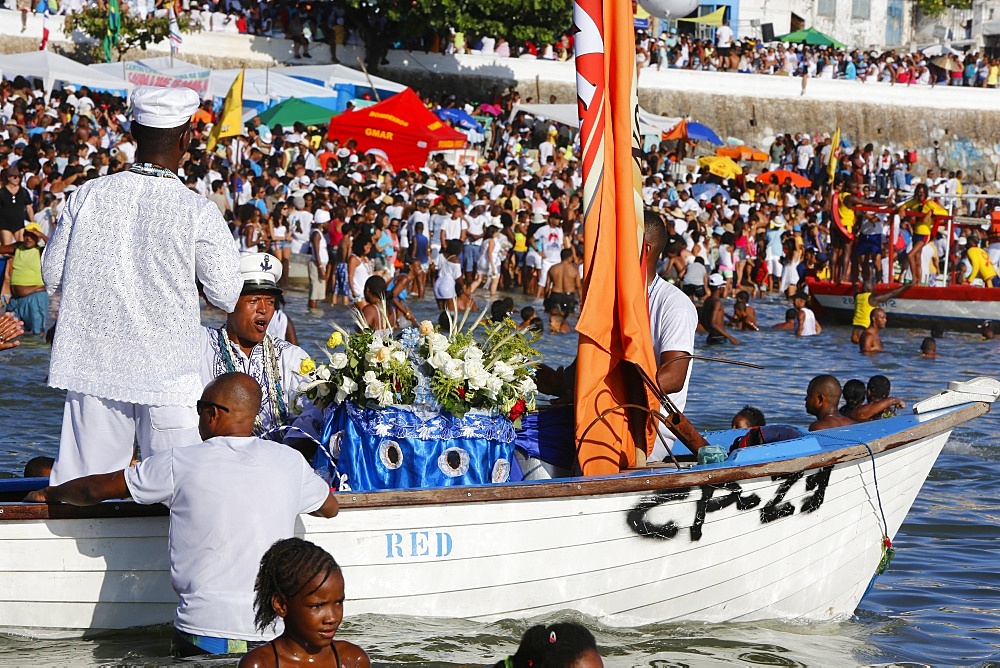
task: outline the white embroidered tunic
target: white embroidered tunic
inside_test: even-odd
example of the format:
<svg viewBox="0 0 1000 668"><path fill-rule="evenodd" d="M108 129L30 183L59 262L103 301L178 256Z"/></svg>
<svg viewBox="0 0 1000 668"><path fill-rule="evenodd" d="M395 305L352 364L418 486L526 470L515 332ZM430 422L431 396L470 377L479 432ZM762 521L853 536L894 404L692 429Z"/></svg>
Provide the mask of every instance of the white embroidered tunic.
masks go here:
<svg viewBox="0 0 1000 668"><path fill-rule="evenodd" d="M243 287L236 245L216 205L174 179L123 172L86 182L69 198L43 259L43 276L50 294L63 290L57 329L52 351L49 375L50 386L119 401L151 405L193 405L201 394L200 361L200 303L195 278L201 280L208 300L231 313Z"/></svg>

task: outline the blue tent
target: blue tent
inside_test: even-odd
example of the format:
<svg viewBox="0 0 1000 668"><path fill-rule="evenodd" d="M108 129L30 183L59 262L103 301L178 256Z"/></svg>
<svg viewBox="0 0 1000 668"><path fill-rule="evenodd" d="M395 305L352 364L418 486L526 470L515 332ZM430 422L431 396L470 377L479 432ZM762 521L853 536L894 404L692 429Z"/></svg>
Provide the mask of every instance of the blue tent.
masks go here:
<svg viewBox="0 0 1000 668"><path fill-rule="evenodd" d="M472 130L480 134L485 134L485 128L469 114L462 109L454 108L440 108L433 111L440 118L454 123L463 129Z"/></svg>

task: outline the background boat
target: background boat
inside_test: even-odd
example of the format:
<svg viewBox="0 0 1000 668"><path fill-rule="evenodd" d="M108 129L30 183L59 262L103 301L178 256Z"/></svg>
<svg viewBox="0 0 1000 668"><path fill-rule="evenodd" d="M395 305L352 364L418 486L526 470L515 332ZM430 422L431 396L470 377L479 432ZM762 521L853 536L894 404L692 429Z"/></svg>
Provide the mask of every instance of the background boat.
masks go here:
<svg viewBox="0 0 1000 668"><path fill-rule="evenodd" d="M985 321L1000 321L1000 289L963 285L959 286L937 287L913 286L900 295L880 305L888 314L888 327L903 327L929 329L934 326L953 331L974 331ZM854 285L815 281L810 279L807 283L810 291L821 308L817 311L822 322L837 324L851 324L854 312L854 296L857 289ZM875 294L884 293L899 287L899 284L877 284Z"/></svg>

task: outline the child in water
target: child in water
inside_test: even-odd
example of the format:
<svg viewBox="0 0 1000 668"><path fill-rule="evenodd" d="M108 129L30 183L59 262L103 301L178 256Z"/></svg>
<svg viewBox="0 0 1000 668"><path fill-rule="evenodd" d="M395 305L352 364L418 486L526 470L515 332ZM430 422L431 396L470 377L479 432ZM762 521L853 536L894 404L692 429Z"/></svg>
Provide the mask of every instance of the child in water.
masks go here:
<svg viewBox="0 0 1000 668"><path fill-rule="evenodd" d="M362 668L370 668L370 659L363 649L353 643L333 639L343 619L344 579L339 566L329 553L312 543L295 537L275 542L263 556L255 585L255 621L258 630L263 631L271 627L280 616L284 621L284 630L277 638L247 653L239 663L239 668L274 668L298 665Z"/></svg>
<svg viewBox="0 0 1000 668"><path fill-rule="evenodd" d="M593 635L580 624L569 622L549 625L536 625L526 631L515 654L495 664L495 668L603 668L603 662Z"/></svg>

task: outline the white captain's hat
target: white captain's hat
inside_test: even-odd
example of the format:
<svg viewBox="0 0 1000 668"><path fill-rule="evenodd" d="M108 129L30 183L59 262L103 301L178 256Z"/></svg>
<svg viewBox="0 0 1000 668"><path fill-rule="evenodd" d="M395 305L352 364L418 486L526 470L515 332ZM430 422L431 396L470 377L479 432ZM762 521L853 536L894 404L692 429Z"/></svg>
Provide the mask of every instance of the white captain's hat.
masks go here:
<svg viewBox="0 0 1000 668"><path fill-rule="evenodd" d="M267 253L254 253L245 255L241 258L239 267L244 283L242 293L245 294L250 292L263 291L281 294L282 290L276 285L282 275L282 266L277 257Z"/></svg>
<svg viewBox="0 0 1000 668"><path fill-rule="evenodd" d="M178 127L189 121L192 115L198 110L200 99L196 92L188 88L170 88L147 86L138 86L131 95L132 115L133 121L145 127L165 129Z"/></svg>

